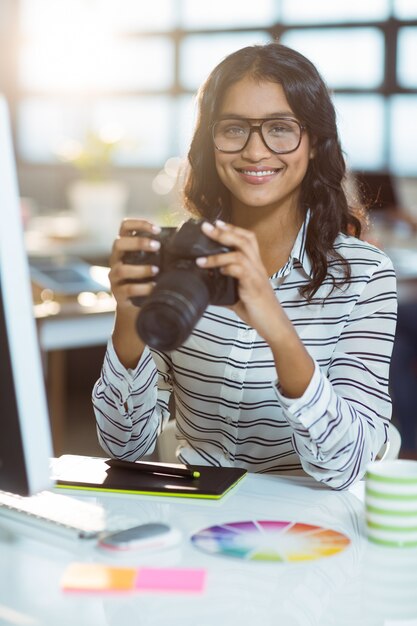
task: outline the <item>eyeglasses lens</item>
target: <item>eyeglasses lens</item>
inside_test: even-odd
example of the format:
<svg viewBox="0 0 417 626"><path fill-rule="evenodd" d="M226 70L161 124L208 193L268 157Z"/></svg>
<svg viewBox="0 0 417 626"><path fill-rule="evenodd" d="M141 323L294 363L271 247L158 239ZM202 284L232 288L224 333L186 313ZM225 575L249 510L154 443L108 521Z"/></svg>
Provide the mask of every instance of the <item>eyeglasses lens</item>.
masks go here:
<svg viewBox="0 0 417 626"><path fill-rule="evenodd" d="M250 124L247 120L231 119L226 119L218 122L214 125L213 132L214 143L218 150L225 152L237 152L243 149L249 140L250 135L254 132L261 132L264 141L268 148L277 153L283 153L290 152L296 149L300 143L301 131L301 127L296 121L288 119L271 119L265 120L260 124Z"/></svg>

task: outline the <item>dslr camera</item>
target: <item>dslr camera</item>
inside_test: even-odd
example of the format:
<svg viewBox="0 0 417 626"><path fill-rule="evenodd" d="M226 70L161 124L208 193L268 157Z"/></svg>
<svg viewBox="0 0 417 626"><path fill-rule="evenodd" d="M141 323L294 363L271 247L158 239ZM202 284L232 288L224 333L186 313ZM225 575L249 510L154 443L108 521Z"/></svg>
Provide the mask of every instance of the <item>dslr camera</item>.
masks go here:
<svg viewBox="0 0 417 626"><path fill-rule="evenodd" d="M140 308L136 323L136 328L139 336L149 347L168 352L176 349L184 343L209 304L218 305L232 305L238 300L236 279L223 275L218 268L200 268L195 262L198 257L207 256L229 252L232 248L221 245L207 237L201 230L202 220L189 219L179 228L168 227L162 228L160 233L156 235L138 230L135 235L159 240L161 245L157 252L139 251L126 252L123 256L123 263L142 265L155 265L159 267L159 272L155 278L145 279L139 282L156 281L156 286L149 296L132 298L132 303Z"/></svg>

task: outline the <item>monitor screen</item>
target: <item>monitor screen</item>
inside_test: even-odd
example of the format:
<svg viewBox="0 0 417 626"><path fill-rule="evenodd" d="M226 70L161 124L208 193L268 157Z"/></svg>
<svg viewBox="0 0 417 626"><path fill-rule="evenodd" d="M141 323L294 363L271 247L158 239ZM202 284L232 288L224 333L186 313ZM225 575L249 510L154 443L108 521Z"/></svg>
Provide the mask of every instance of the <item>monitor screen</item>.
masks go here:
<svg viewBox="0 0 417 626"><path fill-rule="evenodd" d="M0 95L0 388L0 489L22 495L29 495L50 487L49 462L52 452L50 427L40 353L35 322L28 261L25 250L19 198L9 118L6 100Z"/></svg>

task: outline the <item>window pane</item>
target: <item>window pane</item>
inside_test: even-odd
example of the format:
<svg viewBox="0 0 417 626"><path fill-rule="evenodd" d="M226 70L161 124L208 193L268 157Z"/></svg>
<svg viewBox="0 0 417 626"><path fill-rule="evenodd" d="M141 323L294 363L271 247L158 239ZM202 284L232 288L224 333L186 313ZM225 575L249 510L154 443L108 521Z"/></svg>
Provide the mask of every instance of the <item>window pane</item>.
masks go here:
<svg viewBox="0 0 417 626"><path fill-rule="evenodd" d="M381 84L383 76L384 43L382 33L375 28L360 28L340 29L332 28L333 29L291 30L285 32L281 40L284 44L296 49L312 61L317 67L328 84L332 87L359 87L374 88Z"/></svg>
<svg viewBox="0 0 417 626"><path fill-rule="evenodd" d="M410 18L417 18L417 0L393 0L394 4L394 13L397 17L405 19Z"/></svg>
<svg viewBox="0 0 417 626"><path fill-rule="evenodd" d="M384 102L382 97L375 95L364 96L348 95L335 95L334 99L337 115L338 127L342 145L348 165L352 169L380 169L384 167Z"/></svg>
<svg viewBox="0 0 417 626"><path fill-rule="evenodd" d="M397 175L406 175L417 176L417 126L416 122L417 102L417 95L399 95L391 98L391 159L390 166Z"/></svg>
<svg viewBox="0 0 417 626"><path fill-rule="evenodd" d="M177 20L176 3L171 0L153 0L150 2L146 2L135 0L96 0L97 5L97 10L103 14L103 19L117 31L124 32L167 31L177 26Z"/></svg>
<svg viewBox="0 0 417 626"><path fill-rule="evenodd" d="M258 27L261 25L268 25L276 21L278 17L278 12L277 3L273 0L256 0L256 9L252 2L243 2L240 0L212 0L209 2L204 2L193 0L184 0L183 3L181 25L186 28L216 28L239 27L247 26L252 27Z"/></svg>
<svg viewBox="0 0 417 626"><path fill-rule="evenodd" d="M186 88L194 90L198 88L202 82L216 65L227 55L239 49L249 45L266 43L271 40L265 32L252 32L244 34L237 33L204 35L193 35L185 38L181 45L180 52L180 76L182 83Z"/></svg>
<svg viewBox="0 0 417 626"><path fill-rule="evenodd" d="M417 88L417 66L416 62L417 56L417 27L402 28L399 33L398 46L398 68L397 70L399 83L405 87Z"/></svg>
<svg viewBox="0 0 417 626"><path fill-rule="evenodd" d="M331 0L282 0L282 19L284 23L315 23L353 21L363 21L381 19L386 19L389 14L389 0L350 0L346 2Z"/></svg>
<svg viewBox="0 0 417 626"><path fill-rule="evenodd" d="M177 154L183 158L187 155L192 137L196 119L196 100L195 96L185 95L179 98L177 102L177 123L178 133Z"/></svg>
<svg viewBox="0 0 417 626"><path fill-rule="evenodd" d="M119 126L122 130L123 134L126 139L126 147L117 163L124 165L140 165L160 167L171 154L172 136L173 128L171 112L172 108L170 98L166 97L136 97L138 98L100 100L94 108L94 117L93 122L95 127L108 126Z"/></svg>
<svg viewBox="0 0 417 626"><path fill-rule="evenodd" d="M24 88L39 91L60 91L69 92L106 90L162 89L170 86L173 75L173 47L168 38L153 38L120 40L98 37L84 37L81 32L75 37L77 45L69 46L69 40L73 35L69 31L62 37L58 37L52 32L47 38L28 42L21 50L20 65L20 75L21 83Z"/></svg>
<svg viewBox="0 0 417 626"><path fill-rule="evenodd" d="M62 27L63 16L71 22L76 22L80 20L82 25L88 16L87 8L81 0L21 0L19 8L20 26L21 31L24 36L30 36L35 35L40 38L51 29L55 26L58 28Z"/></svg>
<svg viewBox="0 0 417 626"><path fill-rule="evenodd" d="M20 152L25 159L36 162L57 162L57 155L69 141L82 141L88 131L98 131L110 128L121 135L122 139L116 162L120 165L138 165L158 167L170 156L172 140L171 107L168 97L142 97L140 98L103 98L94 102L68 103L60 99L49 99L33 98L25 100L19 107L18 118L19 135L18 140Z"/></svg>
<svg viewBox="0 0 417 626"><path fill-rule="evenodd" d="M153 0L149 4L135 0L84 0L20 0L20 19L22 31L26 35L36 35L41 36L49 31L63 27L62 22L68 20L73 23L84 24L94 24L96 29L108 32L157 31L166 31L176 26L176 4L170 0Z"/></svg>
<svg viewBox="0 0 417 626"><path fill-rule="evenodd" d="M62 144L67 139L80 139L89 124L89 116L88 105L75 107L64 101L57 99L46 99L30 98L21 102L18 109L18 143L20 153L25 160L39 162L57 162L57 152Z"/></svg>

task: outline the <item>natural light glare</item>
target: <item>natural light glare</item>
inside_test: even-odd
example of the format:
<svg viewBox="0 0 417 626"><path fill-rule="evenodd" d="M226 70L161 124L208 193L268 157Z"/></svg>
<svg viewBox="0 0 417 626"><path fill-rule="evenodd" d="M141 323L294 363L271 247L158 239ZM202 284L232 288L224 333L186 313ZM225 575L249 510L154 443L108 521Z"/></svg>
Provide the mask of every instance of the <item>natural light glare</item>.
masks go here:
<svg viewBox="0 0 417 626"><path fill-rule="evenodd" d="M412 18L417 18L417 0L394 0L393 4L394 8L394 14L398 17L403 19Z"/></svg>
<svg viewBox="0 0 417 626"><path fill-rule="evenodd" d="M417 57L417 27L410 27L408 28L403 28L399 35L398 46L398 71L399 81L402 86L406 87L417 88L417 65L416 61Z"/></svg>
<svg viewBox="0 0 417 626"><path fill-rule="evenodd" d="M82 18L88 14L95 14L97 23L111 32L166 31L176 27L178 14L176 2L172 0L154 0L146 3L140 0L20 0L20 20L22 33L26 36L37 36L45 31L45 19L56 26L68 15L75 12Z"/></svg>
<svg viewBox="0 0 417 626"><path fill-rule="evenodd" d="M391 109L391 145L390 166L393 171L398 174L416 177L417 173L417 126L416 122L417 102L417 95L399 95L394 96L390 99Z"/></svg>
<svg viewBox="0 0 417 626"><path fill-rule="evenodd" d="M115 160L118 165L126 166L135 164L140 165L159 166L171 155L172 135L175 123L172 117L172 106L170 100L161 96L139 96L134 98L115 98L101 99L95 103L92 113L93 123L96 128L100 128L114 124L122 126L124 136L129 138L130 148L119 152Z"/></svg>
<svg viewBox="0 0 417 626"><path fill-rule="evenodd" d="M84 138L91 132L119 145L112 162L117 166L155 168L153 190L160 195L171 194L178 156L184 159L188 152L196 120L196 98L199 87L216 65L226 56L244 46L267 43L275 36L283 43L301 52L315 64L335 96L342 142L350 167L361 169L393 168L397 174L416 176L417 169L417 126L415 122L417 107L417 0L256 0L248 3L237 0L80 0L0 0L0 4L15 5L19 17L17 47L17 75L12 80L15 102L17 145L19 156L29 163L51 164L65 161L73 163L82 150ZM388 34L398 29L395 69L384 57L390 51Z"/></svg>
<svg viewBox="0 0 417 626"><path fill-rule="evenodd" d="M271 24L277 21L279 17L279 4L274 0L256 0L256 6L251 2L243 2L239 0L210 0L210 2L203 2L200 0L184 0L182 10L182 14L181 25L186 28L224 28L231 27L248 26L252 28Z"/></svg>
<svg viewBox="0 0 417 626"><path fill-rule="evenodd" d="M30 98L20 105L18 117L18 137L19 149L25 159L35 162L56 162L58 157L62 158L62 150L68 157L75 157L87 132L106 133L121 137L121 142L113 161L118 165L143 165L158 166L175 153L173 147L172 130L175 126L171 119L172 107L167 99L163 97L144 96L127 98L100 98L93 101L73 101L69 100Z"/></svg>
<svg viewBox="0 0 417 626"><path fill-rule="evenodd" d="M44 9L43 14L37 14L33 28L21 47L20 62L20 73L21 81L25 88L39 91L80 93L88 93L95 90L107 90L164 89L171 85L173 73L173 53L172 42L162 37L139 39L125 39L118 37L112 24L98 8L96 2L74 2L69 6L64 19L56 20L56 11L45 12L46 3L42 2L39 7Z"/></svg>
<svg viewBox="0 0 417 626"><path fill-rule="evenodd" d="M183 95L177 100L175 114L179 131L177 134L177 148L176 152L183 157L187 155L190 145L196 121L197 109L197 103L195 95Z"/></svg>
<svg viewBox="0 0 417 626"><path fill-rule="evenodd" d="M152 0L148 2L141 0L99 0L99 9L108 23L112 24L114 29L121 32L166 31L177 26L178 13L177 9L176 2L172 0Z"/></svg>
<svg viewBox="0 0 417 626"><path fill-rule="evenodd" d="M384 105L383 98L376 95L361 96L341 95L335 95L334 100L337 116L337 121L342 147L348 164L351 169L362 170L376 170L382 168L384 164Z"/></svg>
<svg viewBox="0 0 417 626"><path fill-rule="evenodd" d="M200 84L205 80L212 69L227 55L245 46L270 42L270 38L265 32L259 31L253 31L249 33L232 33L204 35L192 35L185 38L182 43L180 51L181 75L181 80L186 87L190 89L197 89Z"/></svg>
<svg viewBox="0 0 417 626"><path fill-rule="evenodd" d="M24 159L36 162L50 162L56 160L56 152L65 140L71 139L75 142L79 141L90 126L90 116L88 104L75 106L68 99L64 102L57 98L51 98L47 100L33 97L27 98L18 105L18 145Z"/></svg>
<svg viewBox="0 0 417 626"><path fill-rule="evenodd" d="M330 87L362 87L373 88L381 85L383 74L383 60L384 44L382 35L377 29L367 28L353 28L348 30L335 28L327 29L314 29L307 31L295 29L286 32L282 38L282 43L297 50L303 54L315 64Z"/></svg>
<svg viewBox="0 0 417 626"><path fill-rule="evenodd" d="M390 4L389 0L351 0L347 1L327 0L282 0L282 18L284 23L316 23L331 22L356 21L363 21L375 19L386 19L389 14Z"/></svg>

